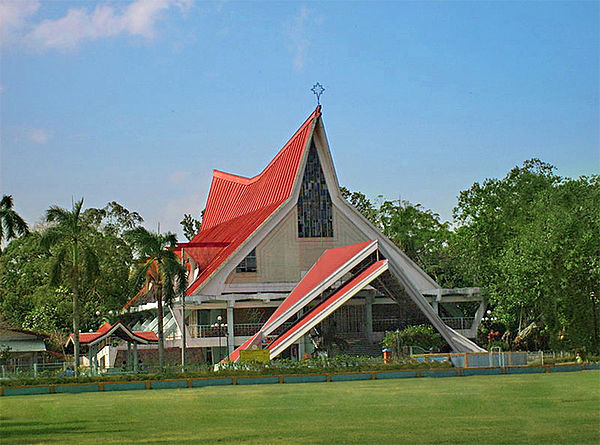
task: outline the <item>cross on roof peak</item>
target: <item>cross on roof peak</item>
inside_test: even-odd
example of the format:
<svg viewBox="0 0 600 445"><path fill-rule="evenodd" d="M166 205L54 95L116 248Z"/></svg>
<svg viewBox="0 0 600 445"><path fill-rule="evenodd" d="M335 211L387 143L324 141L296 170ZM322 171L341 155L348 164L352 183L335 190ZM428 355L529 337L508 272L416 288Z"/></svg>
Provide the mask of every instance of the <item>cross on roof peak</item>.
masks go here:
<svg viewBox="0 0 600 445"><path fill-rule="evenodd" d="M317 98L317 105L320 105L320 98L323 93L325 90L325 88L318 82L310 89Z"/></svg>

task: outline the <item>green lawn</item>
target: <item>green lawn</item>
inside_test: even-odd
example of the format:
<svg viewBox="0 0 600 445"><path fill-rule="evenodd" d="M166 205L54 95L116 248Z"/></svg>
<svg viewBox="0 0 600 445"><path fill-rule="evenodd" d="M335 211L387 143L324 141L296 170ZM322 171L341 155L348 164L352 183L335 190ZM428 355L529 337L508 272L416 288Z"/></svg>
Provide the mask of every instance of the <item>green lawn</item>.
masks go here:
<svg viewBox="0 0 600 445"><path fill-rule="evenodd" d="M217 442L274 443L362 443L367 444L398 443L541 444L600 443L600 371L528 375L479 376L457 378L427 378L330 383L239 386L186 389L4 397L0 398L0 444L34 443L77 444L161 443L166 444Z"/></svg>

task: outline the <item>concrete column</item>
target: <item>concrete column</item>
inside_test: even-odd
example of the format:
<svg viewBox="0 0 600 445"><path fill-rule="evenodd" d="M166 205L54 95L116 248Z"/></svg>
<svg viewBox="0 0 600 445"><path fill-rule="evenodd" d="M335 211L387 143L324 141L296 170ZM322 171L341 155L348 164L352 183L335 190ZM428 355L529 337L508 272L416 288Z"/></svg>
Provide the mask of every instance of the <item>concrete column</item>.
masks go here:
<svg viewBox="0 0 600 445"><path fill-rule="evenodd" d="M131 342L129 341L127 341L127 345L126 362L126 369L129 370L131 369Z"/></svg>
<svg viewBox="0 0 600 445"><path fill-rule="evenodd" d="M441 301L442 297L441 289L438 289L437 292L435 300L432 302L432 306L434 310L434 311L439 317L439 302Z"/></svg>
<svg viewBox="0 0 600 445"><path fill-rule="evenodd" d="M369 295L365 297L365 334L368 341L371 342L373 341L373 320L372 309L374 298L373 296Z"/></svg>
<svg viewBox="0 0 600 445"><path fill-rule="evenodd" d="M134 343L133 346L133 361L134 359L133 368L134 372L138 373L138 354L137 343Z"/></svg>
<svg viewBox="0 0 600 445"><path fill-rule="evenodd" d="M305 352L306 352L305 343L305 336L302 336L299 341L298 352L298 360L302 360L302 358Z"/></svg>
<svg viewBox="0 0 600 445"><path fill-rule="evenodd" d="M90 375L93 375L93 368L92 361L93 357L92 350L93 349L91 345L89 345L88 348L88 357L89 363Z"/></svg>
<svg viewBox="0 0 600 445"><path fill-rule="evenodd" d="M229 301L227 308L227 327L228 345L229 347L228 354L230 354L235 350L234 337L234 311L235 301Z"/></svg>

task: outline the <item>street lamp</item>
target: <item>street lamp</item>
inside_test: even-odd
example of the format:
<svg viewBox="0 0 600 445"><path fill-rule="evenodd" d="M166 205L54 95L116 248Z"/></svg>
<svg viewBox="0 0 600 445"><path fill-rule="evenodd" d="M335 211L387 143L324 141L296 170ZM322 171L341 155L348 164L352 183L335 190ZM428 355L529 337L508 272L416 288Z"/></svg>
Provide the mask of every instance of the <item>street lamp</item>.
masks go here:
<svg viewBox="0 0 600 445"><path fill-rule="evenodd" d="M228 359L229 357L229 339L227 333L227 323L223 324L221 324L221 328L223 333L224 333L226 340L226 354Z"/></svg>
<svg viewBox="0 0 600 445"><path fill-rule="evenodd" d="M217 318L217 322L210 326L217 329L217 330L219 341L219 357L221 357L221 338L224 332L226 332L227 325L226 323L222 323L223 319L223 317L219 315ZM229 337L226 337L227 345L227 350L229 349L228 338ZM222 359L217 360L220 362L221 360Z"/></svg>

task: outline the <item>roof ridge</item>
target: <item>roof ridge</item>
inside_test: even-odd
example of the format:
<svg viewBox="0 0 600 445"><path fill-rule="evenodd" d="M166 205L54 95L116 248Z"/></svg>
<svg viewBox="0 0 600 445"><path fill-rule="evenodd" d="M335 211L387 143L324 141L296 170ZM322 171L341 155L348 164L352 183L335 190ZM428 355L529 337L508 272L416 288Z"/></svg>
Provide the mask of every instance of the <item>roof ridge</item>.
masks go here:
<svg viewBox="0 0 600 445"><path fill-rule="evenodd" d="M213 169L213 177L237 183L243 185L249 185L259 180L285 152L289 149L291 145L290 143L304 131L305 127L315 119L321 116L321 106L319 105L288 140L285 143L268 164L260 173L252 177L247 177L223 171L224 170Z"/></svg>

